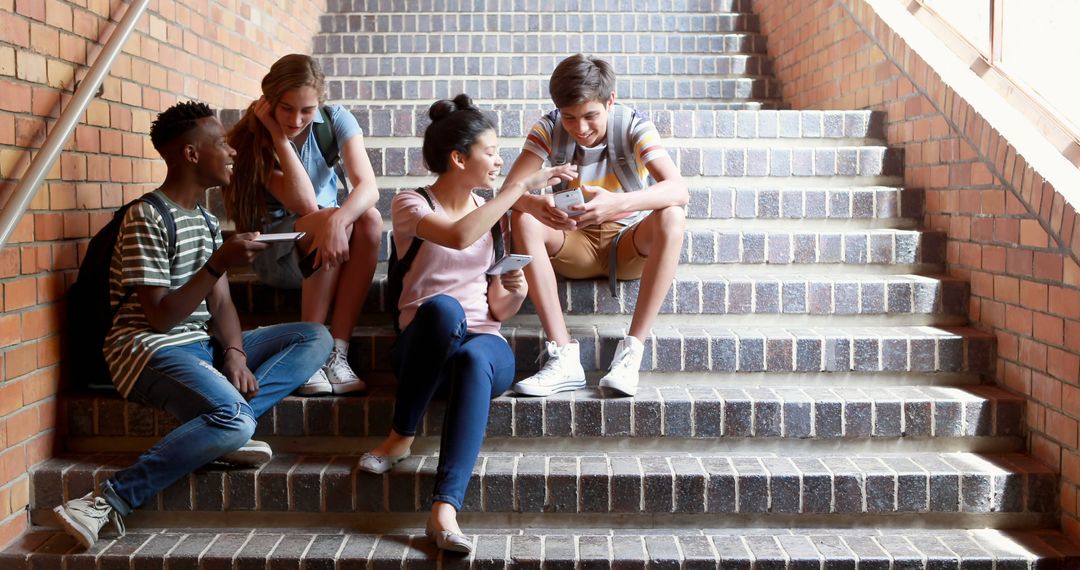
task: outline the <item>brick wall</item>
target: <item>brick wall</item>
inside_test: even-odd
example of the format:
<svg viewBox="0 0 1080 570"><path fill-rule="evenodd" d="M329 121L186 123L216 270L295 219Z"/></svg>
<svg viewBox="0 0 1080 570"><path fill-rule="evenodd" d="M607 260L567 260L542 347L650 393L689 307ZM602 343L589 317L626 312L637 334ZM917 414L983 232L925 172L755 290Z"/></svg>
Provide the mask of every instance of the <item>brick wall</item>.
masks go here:
<svg viewBox="0 0 1080 570"><path fill-rule="evenodd" d="M905 150L905 186L926 189L925 226L948 232L948 272L971 282L970 318L979 326L994 333L997 339L996 382L1027 397L1027 440L1029 452L1061 473L1061 524L1073 537L1080 537L1077 501L1080 467L1077 420L1080 416L1080 271L1077 261L1080 243L1075 211L968 103L956 94L900 37L895 35L862 0L805 0L798 2L755 2L786 101L797 109L876 109L888 112L887 142Z"/></svg>
<svg viewBox="0 0 1080 570"><path fill-rule="evenodd" d="M0 546L25 529L29 487L26 469L52 455L57 417L57 392L61 375L62 294L73 278L85 242L123 202L151 189L164 178L164 167L145 135L156 113L180 99L198 98L217 108L243 108L257 92L261 76L276 57L287 52L309 52L326 0L152 0L104 84L104 94L90 104L77 131L0 255ZM74 76L93 61L127 6L120 0L0 0L0 203L5 202L29 158L27 148L41 146L46 125L57 116L60 98L71 92Z"/></svg>

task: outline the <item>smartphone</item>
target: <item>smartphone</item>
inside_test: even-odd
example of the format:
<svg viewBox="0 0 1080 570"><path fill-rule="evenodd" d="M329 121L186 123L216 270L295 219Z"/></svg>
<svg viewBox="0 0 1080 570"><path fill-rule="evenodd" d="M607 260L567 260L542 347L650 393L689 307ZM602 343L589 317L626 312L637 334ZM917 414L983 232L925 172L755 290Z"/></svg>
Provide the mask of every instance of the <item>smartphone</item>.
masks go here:
<svg viewBox="0 0 1080 570"><path fill-rule="evenodd" d="M260 242L290 242L297 241L305 235L305 232L285 232L283 233L269 233L261 234L252 241Z"/></svg>
<svg viewBox="0 0 1080 570"><path fill-rule="evenodd" d="M489 275L499 275L523 268L532 261L532 256L520 254L508 254L494 263L486 272Z"/></svg>
<svg viewBox="0 0 1080 570"><path fill-rule="evenodd" d="M318 249L312 249L311 251L300 259L298 263L299 269L302 275L305 279L311 276L311 275L322 266L315 266L314 262Z"/></svg>
<svg viewBox="0 0 1080 570"><path fill-rule="evenodd" d="M559 192L553 194L554 206L571 216L581 215L584 212L571 210L571 206L582 205L585 203L580 187Z"/></svg>

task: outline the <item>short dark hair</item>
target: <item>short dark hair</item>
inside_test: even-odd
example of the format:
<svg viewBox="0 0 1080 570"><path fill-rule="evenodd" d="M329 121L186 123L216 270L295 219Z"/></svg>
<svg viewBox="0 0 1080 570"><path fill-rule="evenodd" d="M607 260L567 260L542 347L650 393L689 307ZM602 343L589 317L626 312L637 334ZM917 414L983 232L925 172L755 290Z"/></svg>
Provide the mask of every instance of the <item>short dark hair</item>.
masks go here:
<svg viewBox="0 0 1080 570"><path fill-rule="evenodd" d="M549 81L549 93L556 107L561 108L589 101L607 102L614 90L616 83L615 73L610 63L599 58L579 53L566 58L556 66Z"/></svg>
<svg viewBox="0 0 1080 570"><path fill-rule="evenodd" d="M457 95L453 100L440 100L433 103L428 112L431 123L425 131L422 152L424 160L430 170L437 174L445 173L449 167L449 158L452 151L457 151L467 156L478 136L488 130L495 130L494 124L474 105L470 97L465 93Z"/></svg>
<svg viewBox="0 0 1080 570"><path fill-rule="evenodd" d="M194 101L183 101L175 104L159 114L151 126L150 135L153 146L160 154L167 144L179 136L183 135L194 129L200 119L214 116L214 112L207 104Z"/></svg>

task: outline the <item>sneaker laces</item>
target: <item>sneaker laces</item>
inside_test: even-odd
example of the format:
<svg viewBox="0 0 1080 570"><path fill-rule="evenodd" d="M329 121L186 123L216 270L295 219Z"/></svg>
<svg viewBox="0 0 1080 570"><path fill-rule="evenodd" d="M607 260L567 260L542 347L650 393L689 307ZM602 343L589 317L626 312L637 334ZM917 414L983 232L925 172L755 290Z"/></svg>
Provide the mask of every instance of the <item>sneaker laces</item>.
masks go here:
<svg viewBox="0 0 1080 570"><path fill-rule="evenodd" d="M609 370L622 369L631 368L631 361L634 352L629 341L622 341L619 345L619 349L609 366Z"/></svg>
<svg viewBox="0 0 1080 570"><path fill-rule="evenodd" d="M536 358L536 362L540 361L546 353L548 358L541 368L534 374L522 382L534 381L538 383L542 383L555 377L561 376L563 373L561 369L561 352L557 344L553 341L548 341L545 346L545 351L541 351Z"/></svg>
<svg viewBox="0 0 1080 570"><path fill-rule="evenodd" d="M104 526L106 522L112 522L120 537L126 536L126 529L121 516L103 497L88 494L81 499L83 500L67 507L83 516L83 517L99 521L97 525L99 529Z"/></svg>
<svg viewBox="0 0 1080 570"><path fill-rule="evenodd" d="M359 378L352 369L348 362L344 352L334 349L331 353L329 361L327 363L327 368L333 371L333 376L340 381L353 381Z"/></svg>

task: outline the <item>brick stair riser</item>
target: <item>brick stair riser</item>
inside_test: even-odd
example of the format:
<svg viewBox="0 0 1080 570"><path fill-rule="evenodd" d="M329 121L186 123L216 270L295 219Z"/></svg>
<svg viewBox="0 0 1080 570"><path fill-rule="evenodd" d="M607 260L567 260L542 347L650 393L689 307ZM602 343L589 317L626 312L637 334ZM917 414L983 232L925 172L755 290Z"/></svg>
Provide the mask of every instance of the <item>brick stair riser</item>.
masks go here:
<svg viewBox="0 0 1080 570"><path fill-rule="evenodd" d="M461 78L432 78L410 79L376 78L367 77L358 79L332 79L327 82L330 100L343 102L368 101L378 104L382 101L417 100L429 104L436 99L451 98L459 93L468 93L474 100L523 99L542 100L548 97L548 80L536 78L508 78L486 77L473 79ZM629 100L642 99L677 99L688 101L697 99L722 100L761 99L780 98L780 87L774 80L765 78L641 79L623 77L619 82L617 90L619 97Z"/></svg>
<svg viewBox="0 0 1080 570"><path fill-rule="evenodd" d="M391 76L471 76L490 77L502 75L522 75L550 73L566 56L557 54L517 55L496 54L479 56L459 55L387 55L351 56L326 54L319 57L320 66L329 78ZM637 75L702 75L725 76L731 75L772 76L772 63L763 55L696 55L673 57L659 55L591 54L610 62L619 76L627 78Z"/></svg>
<svg viewBox="0 0 1080 570"><path fill-rule="evenodd" d="M885 113L868 111L714 110L672 110L665 108L634 106L653 122L662 137L678 139L747 139L746 143L796 144L800 138L818 141L849 139L871 139L882 142L884 134ZM367 103L349 108L368 137L422 137L430 122L426 112L433 101L417 102L416 107L405 109L380 109ZM478 102L495 125L501 137L523 137L537 120L554 107L546 96L543 100L529 105L528 109L510 109L496 107L497 103ZM243 110L226 109L219 112L223 125L232 126L239 118Z"/></svg>
<svg viewBox="0 0 1080 570"><path fill-rule="evenodd" d="M611 32L634 33L684 32L707 33L757 32L759 28L758 18L752 14L667 13L663 14L595 13L501 13L473 14L442 11L433 13L375 14L370 13L328 14L319 17L320 32L324 34L392 34L396 33L419 34L564 32L569 33L607 33Z"/></svg>
<svg viewBox="0 0 1080 570"><path fill-rule="evenodd" d="M750 13L752 8L752 0L666 0L643 2L639 0L328 0L327 13L429 13L436 12L459 13L523 12L527 13L548 12L556 13L575 12L598 13L668 13L673 11L711 13Z"/></svg>
<svg viewBox="0 0 1080 570"><path fill-rule="evenodd" d="M792 179L808 185L811 180L833 179L837 177L899 177L902 173L902 150L879 147L843 148L690 148L668 146L667 151L684 177L767 178L771 180ZM420 141L414 147L389 147L369 145L367 153L375 174L382 183L387 183L381 177L404 176L432 176L423 161ZM504 163L501 175L505 176L521 151L520 147L504 147L499 150ZM729 186L732 181L728 180L722 183Z"/></svg>
<svg viewBox="0 0 1080 570"><path fill-rule="evenodd" d="M471 33L446 34L374 35L321 34L313 37L313 53L317 56L328 54L412 54L416 53L499 54L513 53L528 54L561 54L613 52L647 54L766 54L766 42L763 36L744 33L719 34L667 33L631 34L613 33L580 34L553 32L529 32L510 35Z"/></svg>
<svg viewBox="0 0 1080 570"><path fill-rule="evenodd" d="M781 570L805 570L809 568L843 568L929 570L945 568L1072 568L1077 562L1077 551L1059 531L1009 531L893 529L883 530L823 529L808 531L757 528L635 532L600 529L479 530L468 534L476 543L476 553L465 558L453 553L440 553L418 528L399 533L363 534L350 529L273 529L181 532L155 529L130 530L125 538L104 541L86 553L68 535L50 530L31 532L0 557L0 565L11 570L66 568L171 568L301 568L313 570L419 567L473 565L477 568L753 568Z"/></svg>
<svg viewBox="0 0 1080 570"><path fill-rule="evenodd" d="M968 329L961 333L901 332L897 329L862 331L795 329L788 331L733 330L718 328L687 328L681 331L657 327L646 341L641 370L665 372L922 372L967 372L982 374L992 372L994 337ZM357 327L353 337L349 360L360 370L390 371L390 348L396 335L389 325L381 328ZM581 361L585 371L604 370L612 359L617 342L625 335L626 326L577 328L571 324L570 335L581 343ZM520 327L504 326L503 331L515 355L518 370L524 373L537 370L544 337L538 326Z"/></svg>
<svg viewBox="0 0 1080 570"><path fill-rule="evenodd" d="M744 277L695 279L678 277L660 307L660 314L679 314L805 316L876 315L904 316L931 315L945 317L966 315L968 286L964 281L911 280L902 278L889 281L835 281L826 277L773 279ZM639 281L623 281L618 284L618 298L611 297L606 280L557 281L558 294L566 314L633 314ZM299 312L300 290L277 289L254 281L233 281L231 285L232 297L240 312L253 314L274 309L274 314L284 311ZM385 278L381 272L373 282L364 305L365 313L389 313L388 301L384 297ZM522 307L520 314L535 314L535 307L527 300ZM960 319L941 319L955 324Z"/></svg>
<svg viewBox="0 0 1080 570"><path fill-rule="evenodd" d="M931 438L1010 437L1019 435L1024 401L994 389L963 390L931 387L883 388L701 388L641 388L635 398L603 398L595 388L546 398L497 397L492 403L486 437L543 438L684 438L714 440L718 438L766 438L832 440L876 438ZM260 419L256 436L284 438L327 437L357 438L386 436L390 428L395 388L373 388L367 397L287 398ZM150 438L163 436L179 425L165 412L109 396L68 398L64 405L68 439L89 438ZM418 437L440 435L446 402L433 401L417 433Z"/></svg>
<svg viewBox="0 0 1080 570"><path fill-rule="evenodd" d="M981 457L952 454L918 454L879 457L858 455L807 457L753 456L677 456L580 454L576 456L499 454L482 456L475 467L463 505L464 511L490 513L712 513L755 514L1046 513L1056 509L1056 475L1024 455L988 456L995 470L980 467ZM280 454L260 469L201 469L162 492L156 505L145 505L142 509L173 511L346 512L423 512L429 509L438 457L411 455L383 477L355 471L358 456L306 457ZM127 464L133 456L92 456L67 468L63 473L45 467L34 471L34 505L51 505L83 495L114 472L114 463Z"/></svg>

